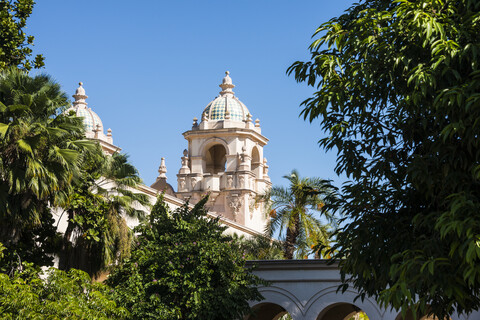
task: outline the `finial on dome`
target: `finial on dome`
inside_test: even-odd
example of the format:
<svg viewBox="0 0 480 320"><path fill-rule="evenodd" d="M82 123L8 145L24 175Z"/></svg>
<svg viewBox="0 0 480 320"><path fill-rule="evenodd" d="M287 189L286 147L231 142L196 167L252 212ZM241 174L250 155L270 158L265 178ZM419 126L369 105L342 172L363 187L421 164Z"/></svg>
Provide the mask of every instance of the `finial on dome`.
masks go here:
<svg viewBox="0 0 480 320"><path fill-rule="evenodd" d="M202 122L208 122L208 114L205 112L203 112L202 115Z"/></svg>
<svg viewBox="0 0 480 320"><path fill-rule="evenodd" d="M231 73L228 71L225 72L226 76L223 79L222 84L218 85L222 88L222 91L219 93L222 95L228 94L232 94L233 96L234 92L232 90L235 86L234 84L233 86L232 80L229 75Z"/></svg>
<svg viewBox="0 0 480 320"><path fill-rule="evenodd" d="M79 86L76 90L75 94L72 97L76 100L72 103L75 107L79 107L81 106L86 107L87 103L85 101L88 97L85 93L85 91L83 87L83 82L79 82Z"/></svg>
<svg viewBox="0 0 480 320"><path fill-rule="evenodd" d="M167 169L165 163L165 159L163 156L161 159L161 163L158 170L159 174L158 178L162 178L166 179L167 178L166 175Z"/></svg>

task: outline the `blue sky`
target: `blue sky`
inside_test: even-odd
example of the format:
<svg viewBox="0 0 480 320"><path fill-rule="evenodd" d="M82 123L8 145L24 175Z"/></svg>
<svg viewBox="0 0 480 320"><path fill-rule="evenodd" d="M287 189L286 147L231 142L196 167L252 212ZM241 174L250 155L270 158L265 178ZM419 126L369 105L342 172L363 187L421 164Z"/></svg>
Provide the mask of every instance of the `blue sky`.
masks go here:
<svg viewBox="0 0 480 320"><path fill-rule="evenodd" d="M299 117L301 102L312 94L314 90L286 75L285 71L294 61L309 59L307 47L311 42L311 35L320 24L340 14L353 3L348 0L326 1L136 1L93 1L50 0L38 2L27 24L27 33L35 36L34 52L45 54L47 67L42 71L51 75L69 95L73 94L80 80L84 83L89 105L102 119L105 129L112 128L114 143L127 153L147 185L154 183L161 157L166 157L168 181L176 188L176 175L180 166L180 157L187 144L181 133L190 129L194 117L200 118L204 108L220 91L219 84L228 69L234 83L236 96L247 106L254 119L259 118L263 133L270 141L264 150L270 169L269 173L274 185L284 185L287 181L281 177L296 167L302 176L314 176L332 179L339 185L346 179L334 173L336 151L325 153L316 142L323 136L318 121L311 124Z"/></svg>

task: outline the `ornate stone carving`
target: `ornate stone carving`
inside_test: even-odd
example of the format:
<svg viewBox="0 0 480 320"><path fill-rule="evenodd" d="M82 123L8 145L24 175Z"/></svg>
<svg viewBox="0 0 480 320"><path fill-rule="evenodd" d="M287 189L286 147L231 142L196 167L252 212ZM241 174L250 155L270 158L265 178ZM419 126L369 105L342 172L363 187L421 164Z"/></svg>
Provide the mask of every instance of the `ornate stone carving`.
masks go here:
<svg viewBox="0 0 480 320"><path fill-rule="evenodd" d="M243 146L242 148L242 152L243 153L239 154L239 164L238 169L242 171L250 170L250 162L249 164L250 157L247 155L245 146Z"/></svg>
<svg viewBox="0 0 480 320"><path fill-rule="evenodd" d="M246 162L246 148L244 145L242 148L242 153L240 154L241 162L242 164Z"/></svg>
<svg viewBox="0 0 480 320"><path fill-rule="evenodd" d="M216 201L218 196L218 194L211 193L209 196L209 201L212 206Z"/></svg>
<svg viewBox="0 0 480 320"><path fill-rule="evenodd" d="M188 174L190 173L190 169L188 165L189 160L188 155L188 151L185 149L183 152L184 157L181 157L181 163L182 165L179 171L180 174Z"/></svg>
<svg viewBox="0 0 480 320"><path fill-rule="evenodd" d="M249 211L250 213L249 216L251 220L253 217L253 212L255 208L258 208L258 204L256 200L256 194L254 193L250 193L249 196L248 200L249 202Z"/></svg>
<svg viewBox="0 0 480 320"><path fill-rule="evenodd" d="M184 177L180 177L179 179L178 177L178 185L179 191L181 191L185 190L186 184L185 178Z"/></svg>
<svg viewBox="0 0 480 320"><path fill-rule="evenodd" d="M233 187L233 177L232 175L228 175L227 178L227 189L232 189Z"/></svg>
<svg viewBox="0 0 480 320"><path fill-rule="evenodd" d="M244 176L240 176L239 178L240 188L245 188L245 178Z"/></svg>
<svg viewBox="0 0 480 320"><path fill-rule="evenodd" d="M191 185L192 190L194 190L198 182L198 178L194 177L193 177L190 179Z"/></svg>
<svg viewBox="0 0 480 320"><path fill-rule="evenodd" d="M268 172L269 166L267 164L267 160L265 157L263 160L263 176L265 180L270 180L270 178L268 176Z"/></svg>
<svg viewBox="0 0 480 320"><path fill-rule="evenodd" d="M233 194L228 197L228 204L229 206L232 210L234 221L237 221L237 216L239 212L242 205L242 202L238 194Z"/></svg>

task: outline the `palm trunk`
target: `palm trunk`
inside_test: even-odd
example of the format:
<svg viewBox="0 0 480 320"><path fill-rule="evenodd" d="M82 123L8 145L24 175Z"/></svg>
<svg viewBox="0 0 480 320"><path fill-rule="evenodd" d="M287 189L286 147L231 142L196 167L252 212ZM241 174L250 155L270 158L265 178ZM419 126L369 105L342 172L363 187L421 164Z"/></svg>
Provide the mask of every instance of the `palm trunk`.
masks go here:
<svg viewBox="0 0 480 320"><path fill-rule="evenodd" d="M287 228L285 244L284 245L284 258L289 260L293 259L296 241L299 234L299 217L297 214L294 219L296 219L295 220L292 227Z"/></svg>

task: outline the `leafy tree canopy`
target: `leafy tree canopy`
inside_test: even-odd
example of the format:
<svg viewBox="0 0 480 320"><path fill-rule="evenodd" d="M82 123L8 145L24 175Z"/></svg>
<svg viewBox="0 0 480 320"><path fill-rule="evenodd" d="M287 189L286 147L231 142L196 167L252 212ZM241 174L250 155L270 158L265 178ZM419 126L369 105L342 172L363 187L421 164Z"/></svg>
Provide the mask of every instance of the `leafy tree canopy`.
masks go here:
<svg viewBox="0 0 480 320"><path fill-rule="evenodd" d="M137 170L129 163L126 155L117 153L110 156L103 153L99 145L94 151L86 153L82 163L81 172L81 178L76 181L66 203L63 207L68 217L68 224L63 239L63 247L60 256L59 268L66 270L70 268L80 269L87 272L91 275L97 275L110 265L129 256L132 237L132 233L125 222L125 215L139 219L145 216L144 208L150 207L148 196L142 193L135 193L133 189L141 183Z"/></svg>
<svg viewBox="0 0 480 320"><path fill-rule="evenodd" d="M284 259L283 248L283 243L279 241L273 239L262 235L257 235L247 238L234 236L238 241L240 248L244 254L247 260L280 260Z"/></svg>
<svg viewBox="0 0 480 320"><path fill-rule="evenodd" d="M72 187L72 182L79 177L81 162L85 150L92 149L95 145L85 139L83 122L81 118L67 116L63 111L68 105L66 94L61 91L60 86L45 75L29 76L24 72L12 67L0 72L0 240L9 250L10 254L18 254L20 259L45 265L51 263L52 258L48 255L54 247L52 242L55 232L50 207L64 204Z"/></svg>
<svg viewBox="0 0 480 320"><path fill-rule="evenodd" d="M21 271L16 273L11 277L0 272L0 313L3 319L96 319L126 319L129 314L127 310L117 306L110 293L110 288L103 284L93 283L88 275L81 271L72 269L67 273L53 268L49 270L45 278L40 277L41 272L28 263L23 263ZM0 242L0 263L2 259L2 252L4 248Z"/></svg>
<svg viewBox="0 0 480 320"><path fill-rule="evenodd" d="M35 2L32 0L0 0L0 70L10 67L17 67L28 71L33 68L40 68L44 66L44 59L43 55L38 55L32 60L29 59L32 53L31 45L33 47L34 37L30 35L26 35L24 31L27 19L31 15Z"/></svg>
<svg viewBox="0 0 480 320"><path fill-rule="evenodd" d="M131 311L132 319L203 319L207 320L224 319L240 319L249 311L248 300L260 300L261 296L255 286L263 283L245 268L245 260L237 243L230 236L223 234L225 227L219 225L218 219L210 219L204 206L208 198L206 197L191 209L186 205L171 213L161 197L157 202L147 221L135 229L139 235L132 249L131 258L114 270L106 282L114 288L118 302Z"/></svg>
<svg viewBox="0 0 480 320"><path fill-rule="evenodd" d="M480 218L480 31L480 2L476 0L429 0L409 1L366 0L354 5L342 15L320 26L310 47L311 61L294 63L286 72L294 74L296 79L316 88L317 92L303 103L303 116L310 121L319 118L326 136L318 143L327 150L338 149L336 173L344 173L352 180L343 187L343 196L338 203L348 218L337 236L336 257L341 259L342 274L364 295L370 295L395 308L429 311L443 319L447 314L469 312L480 308Z"/></svg>

